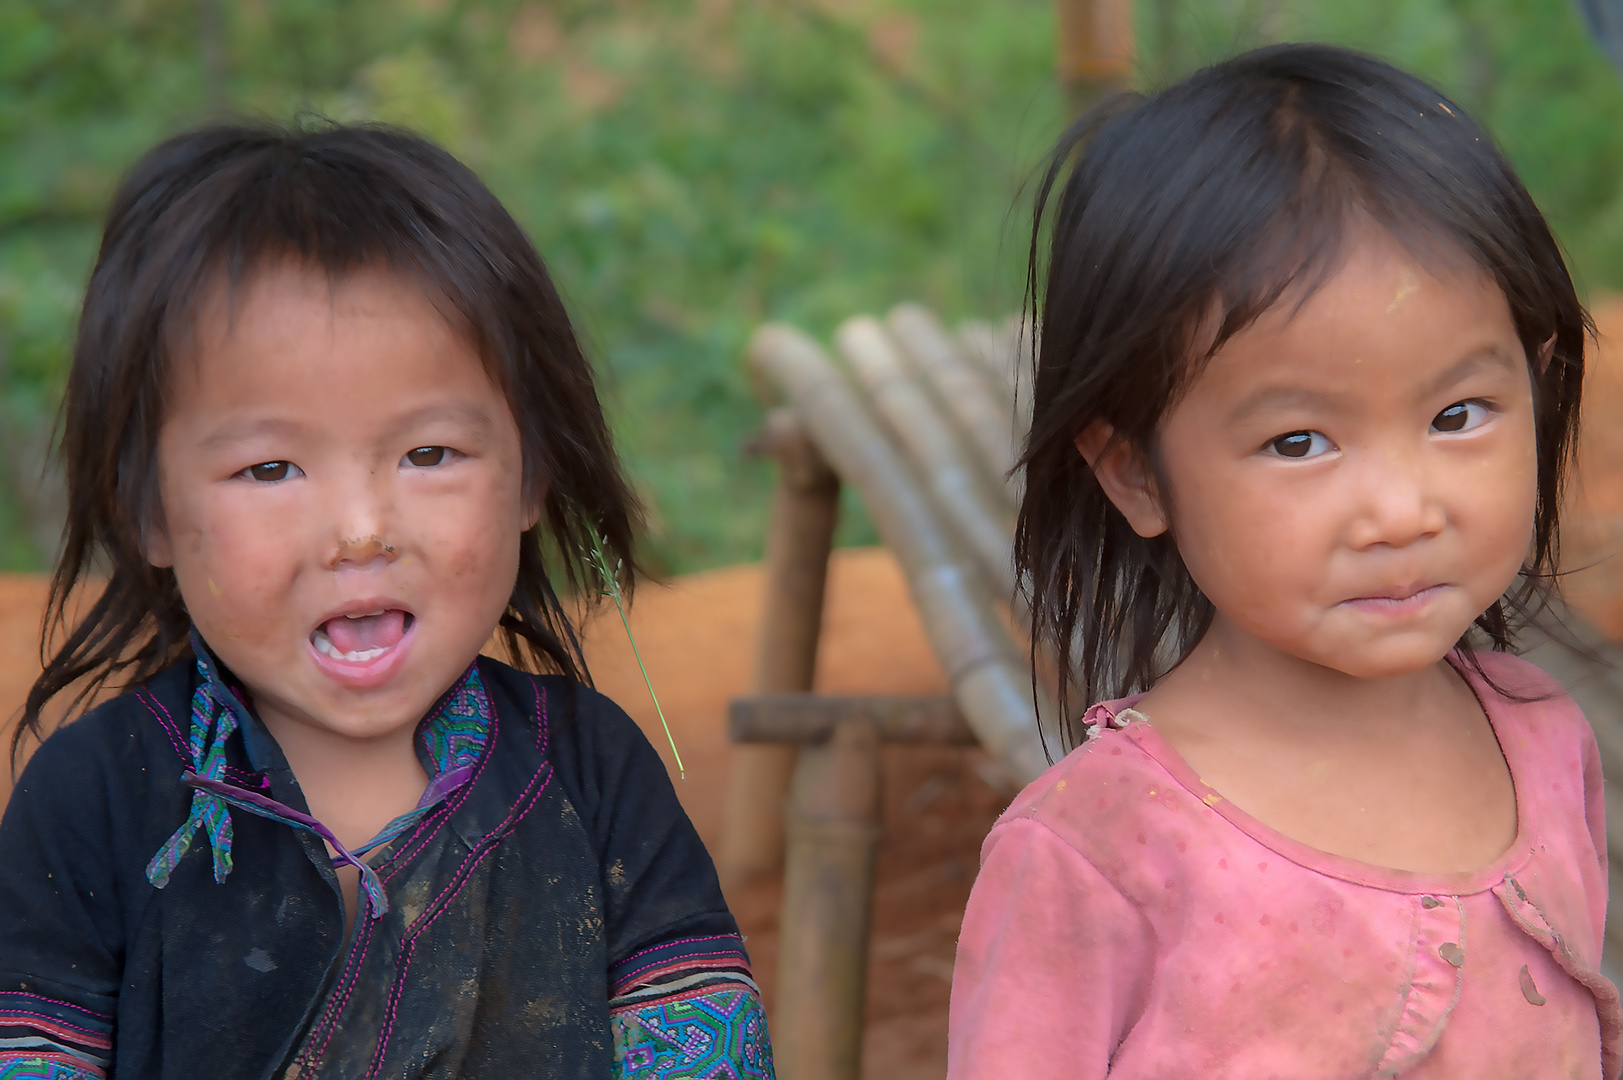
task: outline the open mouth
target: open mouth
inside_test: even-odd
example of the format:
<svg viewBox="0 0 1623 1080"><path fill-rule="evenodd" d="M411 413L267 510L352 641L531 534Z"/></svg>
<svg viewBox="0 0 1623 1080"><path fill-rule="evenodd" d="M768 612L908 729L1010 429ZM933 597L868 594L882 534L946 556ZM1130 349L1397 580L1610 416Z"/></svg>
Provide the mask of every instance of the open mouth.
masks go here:
<svg viewBox="0 0 1623 1080"><path fill-rule="evenodd" d="M386 609L370 613L339 616L324 622L313 631L310 637L311 644L319 653L336 660L351 663L363 663L384 655L400 643L416 619L411 613L400 609Z"/></svg>

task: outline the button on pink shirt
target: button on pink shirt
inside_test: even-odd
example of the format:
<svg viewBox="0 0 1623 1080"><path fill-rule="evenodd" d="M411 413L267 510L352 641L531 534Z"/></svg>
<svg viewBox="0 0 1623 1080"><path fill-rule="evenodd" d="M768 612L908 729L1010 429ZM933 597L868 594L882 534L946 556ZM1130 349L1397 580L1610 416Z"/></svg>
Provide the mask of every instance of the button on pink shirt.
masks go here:
<svg viewBox="0 0 1623 1080"><path fill-rule="evenodd" d="M1498 686L1545 699L1523 704L1502 697L1465 669L1503 749L1517 796L1518 834L1511 848L1484 870L1466 873L1414 873L1372 866L1313 849L1277 833L1224 800L1124 701L1094 707L1087 719L1105 730L1047 771L1017 798L988 836L959 942L950 1013L949 1080L1139 1078L1516 1078L1617 1078L1621 1015L1616 988L1599 973L1607 884L1601 774L1594 737L1578 708L1553 680L1524 660L1484 653L1481 663Z"/></svg>

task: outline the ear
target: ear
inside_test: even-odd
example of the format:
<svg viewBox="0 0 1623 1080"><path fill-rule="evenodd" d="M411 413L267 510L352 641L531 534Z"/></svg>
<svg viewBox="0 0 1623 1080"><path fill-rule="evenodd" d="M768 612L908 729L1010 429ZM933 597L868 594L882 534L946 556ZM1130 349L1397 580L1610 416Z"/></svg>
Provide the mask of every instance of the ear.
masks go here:
<svg viewBox="0 0 1623 1080"><path fill-rule="evenodd" d="M1102 420L1094 420L1075 440L1075 446L1087 462L1107 496L1138 535L1148 538L1166 533L1170 523L1154 486L1153 478L1143 454L1124 441L1111 442L1115 433L1112 425Z"/></svg>
<svg viewBox="0 0 1623 1080"><path fill-rule="evenodd" d="M151 566L161 568L173 568L174 562L172 543L162 519L161 511L155 509L142 526L140 540L143 555Z"/></svg>
<svg viewBox="0 0 1623 1080"><path fill-rule="evenodd" d="M1556 335L1552 334L1539 348L1537 359L1537 373L1541 377L1545 374L1552 359L1556 343Z"/></svg>
<svg viewBox="0 0 1623 1080"><path fill-rule="evenodd" d="M534 491L526 494L523 520L524 526L521 531L527 532L536 526L544 513L545 501L550 489L550 483L545 480L536 485Z"/></svg>

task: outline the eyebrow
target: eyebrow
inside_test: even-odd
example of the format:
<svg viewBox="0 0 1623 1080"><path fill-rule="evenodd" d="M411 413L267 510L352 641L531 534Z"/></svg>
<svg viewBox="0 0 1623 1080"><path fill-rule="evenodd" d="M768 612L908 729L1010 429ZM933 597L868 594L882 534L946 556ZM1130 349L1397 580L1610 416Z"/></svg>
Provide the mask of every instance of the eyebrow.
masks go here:
<svg viewBox="0 0 1623 1080"><path fill-rule="evenodd" d="M1337 405L1337 395L1300 385L1275 385L1260 387L1243 398L1229 413L1229 423L1239 422L1264 409L1320 408L1329 409ZM1509 368L1514 366L1514 361L1496 346L1489 345L1474 350L1450 366L1429 382L1422 390L1423 396L1431 396L1460 382L1484 368Z"/></svg>
<svg viewBox="0 0 1623 1080"><path fill-rule="evenodd" d="M1238 423L1265 409L1286 410L1296 408L1306 409L1331 407L1336 401L1335 395L1303 386L1275 386L1263 386L1247 394L1229 413L1229 423Z"/></svg>
<svg viewBox="0 0 1623 1080"><path fill-rule="evenodd" d="M437 421L446 421L465 424L483 433L493 425L493 419L484 408L467 401L449 401L435 403L410 411L395 419L389 426L391 430L403 429Z"/></svg>
<svg viewBox="0 0 1623 1080"><path fill-rule="evenodd" d="M201 440L200 449L215 450L261 437L296 438L309 433L310 425L300 420L266 417L240 425L226 424L216 429ZM436 403L412 410L396 418L387 426L386 430L398 431L441 420L466 424L482 434L489 430L493 422L487 410L469 402L452 401Z"/></svg>
<svg viewBox="0 0 1623 1080"><path fill-rule="evenodd" d="M273 436L294 437L306 431L308 426L297 421L274 418L263 418L243 425L226 424L217 428L201 440L199 447L204 450L213 450L239 443L261 436Z"/></svg>
<svg viewBox="0 0 1623 1080"><path fill-rule="evenodd" d="M1496 346L1490 345L1474 350L1442 372L1426 386L1425 392L1428 396L1446 389L1485 368L1515 368L1515 361Z"/></svg>

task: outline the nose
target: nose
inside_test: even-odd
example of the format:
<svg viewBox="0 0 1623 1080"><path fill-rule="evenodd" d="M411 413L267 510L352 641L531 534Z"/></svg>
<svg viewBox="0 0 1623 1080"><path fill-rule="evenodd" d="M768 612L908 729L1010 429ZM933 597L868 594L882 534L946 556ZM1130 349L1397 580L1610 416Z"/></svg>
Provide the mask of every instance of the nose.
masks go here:
<svg viewBox="0 0 1623 1080"><path fill-rule="evenodd" d="M382 568L399 558L399 537L395 535L392 495L388 485L388 471L356 467L348 476L335 476L326 505L328 509L326 530L329 538L324 564L327 570Z"/></svg>
<svg viewBox="0 0 1623 1080"><path fill-rule="evenodd" d="M1357 509L1347 539L1355 549L1362 550L1378 546L1401 548L1441 532L1447 523L1441 492L1436 491L1420 455L1389 451L1371 456L1360 471L1356 501Z"/></svg>
<svg viewBox="0 0 1623 1080"><path fill-rule="evenodd" d="M379 560L386 562L393 560L396 554L396 547L379 535L373 534L362 537L352 537L339 540L333 563L333 569L348 564L357 567L365 566Z"/></svg>

